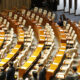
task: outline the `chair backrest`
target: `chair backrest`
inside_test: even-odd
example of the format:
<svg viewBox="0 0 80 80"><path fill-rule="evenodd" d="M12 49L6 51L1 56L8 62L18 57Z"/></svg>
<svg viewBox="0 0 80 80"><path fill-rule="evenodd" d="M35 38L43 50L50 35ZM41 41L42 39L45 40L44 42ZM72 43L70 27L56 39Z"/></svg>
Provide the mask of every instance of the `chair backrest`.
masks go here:
<svg viewBox="0 0 80 80"><path fill-rule="evenodd" d="M53 13L52 15L52 19L53 21L55 17L55 13Z"/></svg>
<svg viewBox="0 0 80 80"><path fill-rule="evenodd" d="M29 25L28 31L32 30L31 29L31 26Z"/></svg>
<svg viewBox="0 0 80 80"><path fill-rule="evenodd" d="M32 19L34 19L35 15L35 13L32 13L31 18Z"/></svg>
<svg viewBox="0 0 80 80"><path fill-rule="evenodd" d="M39 13L41 14L43 10L42 8L39 8Z"/></svg>
<svg viewBox="0 0 80 80"><path fill-rule="evenodd" d="M77 35L76 33L73 38L73 41L76 41Z"/></svg>
<svg viewBox="0 0 80 80"><path fill-rule="evenodd" d="M12 12L9 12L9 18L13 17L12 16Z"/></svg>
<svg viewBox="0 0 80 80"><path fill-rule="evenodd" d="M47 14L47 10L44 10L43 13L44 16L48 15Z"/></svg>
<svg viewBox="0 0 80 80"><path fill-rule="evenodd" d="M26 17L29 17L31 15L31 11L28 11L26 15Z"/></svg>
<svg viewBox="0 0 80 80"><path fill-rule="evenodd" d="M49 23L46 23L45 28L47 29L49 25Z"/></svg>
<svg viewBox="0 0 80 80"><path fill-rule="evenodd" d="M71 29L70 28L70 24L67 24L66 29L67 30Z"/></svg>
<svg viewBox="0 0 80 80"><path fill-rule="evenodd" d="M26 24L26 20L23 20L22 25L24 26Z"/></svg>
<svg viewBox="0 0 80 80"><path fill-rule="evenodd" d="M14 67L17 68L18 64L18 59L17 59L12 63L14 63Z"/></svg>
<svg viewBox="0 0 80 80"><path fill-rule="evenodd" d="M70 24L67 24L67 26L70 26Z"/></svg>
<svg viewBox="0 0 80 80"><path fill-rule="evenodd" d="M38 10L38 7L35 7L34 10L35 14Z"/></svg>
<svg viewBox="0 0 80 80"><path fill-rule="evenodd" d="M16 20L18 16L16 13L14 16L14 20Z"/></svg>
<svg viewBox="0 0 80 80"><path fill-rule="evenodd" d="M42 24L43 20L43 18L40 18L39 21L40 24Z"/></svg>
<svg viewBox="0 0 80 80"><path fill-rule="evenodd" d="M63 21L63 26L65 27L67 23L66 21Z"/></svg>
<svg viewBox="0 0 80 80"><path fill-rule="evenodd" d="M7 21L6 27L9 27L10 23L8 22Z"/></svg>
<svg viewBox="0 0 80 80"><path fill-rule="evenodd" d="M80 26L80 19L78 23Z"/></svg>
<svg viewBox="0 0 80 80"><path fill-rule="evenodd" d="M4 17L0 17L0 24L2 22L3 18Z"/></svg>
<svg viewBox="0 0 80 80"><path fill-rule="evenodd" d="M31 29L30 34L31 35L32 35L33 29Z"/></svg>
<svg viewBox="0 0 80 80"><path fill-rule="evenodd" d="M74 58L76 54L75 51L72 55L72 58Z"/></svg>
<svg viewBox="0 0 80 80"><path fill-rule="evenodd" d="M67 49L66 52L67 53L71 54L72 53L77 51L77 48L70 48L72 49Z"/></svg>
<svg viewBox="0 0 80 80"><path fill-rule="evenodd" d="M49 23L46 23L47 26L49 26Z"/></svg>
<svg viewBox="0 0 80 80"><path fill-rule="evenodd" d="M50 17L51 17L52 13L50 12L49 11L47 16Z"/></svg>
<svg viewBox="0 0 80 80"><path fill-rule="evenodd" d="M39 20L39 16L36 16L35 20L38 21Z"/></svg>
<svg viewBox="0 0 80 80"><path fill-rule="evenodd" d="M48 26L51 31L51 26L50 25Z"/></svg>
<svg viewBox="0 0 80 80"><path fill-rule="evenodd" d="M3 24L5 25L7 23L7 19L4 19Z"/></svg>
<svg viewBox="0 0 80 80"><path fill-rule="evenodd" d="M19 22L22 22L23 17L19 17Z"/></svg>
<svg viewBox="0 0 80 80"><path fill-rule="evenodd" d="M75 35L75 31L73 29L71 36L73 37Z"/></svg>
<svg viewBox="0 0 80 80"><path fill-rule="evenodd" d="M12 29L11 27L11 31L14 31L13 27Z"/></svg>
<svg viewBox="0 0 80 80"><path fill-rule="evenodd" d="M26 11L24 8L22 11L22 15L25 15Z"/></svg>
<svg viewBox="0 0 80 80"><path fill-rule="evenodd" d="M73 27L70 27L69 33L71 34L73 29Z"/></svg>
<svg viewBox="0 0 80 80"><path fill-rule="evenodd" d="M53 35L51 35L51 36L54 41L55 36Z"/></svg>

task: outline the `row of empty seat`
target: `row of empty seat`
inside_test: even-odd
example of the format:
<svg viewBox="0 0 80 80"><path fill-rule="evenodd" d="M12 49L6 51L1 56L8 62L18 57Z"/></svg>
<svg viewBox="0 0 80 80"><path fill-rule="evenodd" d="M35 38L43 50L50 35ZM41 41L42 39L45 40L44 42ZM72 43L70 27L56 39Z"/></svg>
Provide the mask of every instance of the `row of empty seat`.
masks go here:
<svg viewBox="0 0 80 80"><path fill-rule="evenodd" d="M10 46L11 47L13 40L14 34L13 36L14 32L12 27L10 31L7 31L9 32L5 34L3 45L2 45L0 54L2 59L3 58L5 57L5 53L8 53L9 51Z"/></svg>
<svg viewBox="0 0 80 80"><path fill-rule="evenodd" d="M57 25L53 23L52 25L53 31L54 29L55 34L58 38L58 40L60 44L59 43L60 47L58 51L53 58L53 62L52 62L47 70L46 79L49 80L51 78L49 77L55 76L55 74L61 63L64 57L66 48L66 36L63 29L62 30L59 26L55 26Z"/></svg>
<svg viewBox="0 0 80 80"><path fill-rule="evenodd" d="M45 31L40 31L41 27L37 27L36 25L35 30L37 29L38 30L34 33L37 33L38 37L37 35L38 39L39 43L38 43L37 47L30 57L29 58L19 69L19 77L22 78L23 76L32 66L40 55L41 52L44 46L44 42L43 39L45 39L44 32ZM43 37L40 37L41 36Z"/></svg>
<svg viewBox="0 0 80 80"><path fill-rule="evenodd" d="M77 35L76 36L75 32L71 26L70 28L70 24L67 24L66 27L65 31L64 29L66 35L67 43L67 50L65 52L66 56L64 60L63 61L62 66L61 66L59 71L56 75L57 78L61 79L65 79L65 78L69 71L71 67L73 62L74 62L74 57L76 57L77 51L78 42L76 41ZM73 41L72 42L72 43L69 42Z"/></svg>
<svg viewBox="0 0 80 80"><path fill-rule="evenodd" d="M54 36L55 38L54 34L53 30L52 30L50 25L48 23L44 26L46 27L40 31L44 30L45 41L44 48L44 49L41 53L41 57L38 61L37 63L29 73L30 76L32 76L32 72L35 71L39 73L40 72L39 65L39 64L43 64L48 66L46 67L50 66L46 63L49 61L49 57L51 56L51 53L54 47ZM52 34L51 35L51 33L52 33ZM43 36L43 35L42 34L42 36ZM53 37L52 38L52 36L53 36Z"/></svg>
<svg viewBox="0 0 80 80"><path fill-rule="evenodd" d="M16 58L14 62L14 65L16 69L19 67L20 67L24 64L24 60L28 54L28 52L31 46L33 41L34 35L33 28L32 30L30 25L28 29L28 30L24 32L24 42L22 47L23 49Z"/></svg>
<svg viewBox="0 0 80 80"><path fill-rule="evenodd" d="M47 17L50 21L53 21L55 18L55 13L50 12L49 10L49 12L46 10L41 9L43 8L34 7L34 12L37 13L42 14L42 15Z"/></svg>
<svg viewBox="0 0 80 80"><path fill-rule="evenodd" d="M76 40L77 36L75 33L74 29L71 24L66 26L66 29L64 30L59 26L55 23L53 21L55 17L55 14L51 13L53 12L49 12L40 8L40 9L36 7L35 6L34 10L29 10L25 9L15 10L10 11L10 10L6 12L6 15L2 14L1 15L1 16L5 16L5 18L3 18L3 21L0 21L1 25L3 25L6 19L6 25L11 25L6 29L5 30L5 26L2 28L1 29L6 31L7 30L8 30L12 27L13 30L14 28L14 32L17 36L17 43L11 50L7 55L7 56L2 59L1 58L0 67L7 67L8 62L10 61L14 61L14 64L15 68L19 66L19 78L21 78L28 72L29 75L32 76L32 71L37 70L35 71L39 72L39 67L37 66L41 63L44 63L42 64L47 65L47 69L46 78L48 80L52 77L54 76L57 78L59 78L64 79L67 74L69 70L69 69L72 65L74 58L76 55L77 49L76 49L78 44ZM47 64L48 60L49 62L49 57L51 56L53 48L54 48L54 42L55 34L59 42L59 48L55 55L51 61L51 63ZM28 51L32 49L30 49L34 39L34 35L35 35L38 41L38 45L37 46L29 57L25 60L24 60L28 55ZM67 46L67 51L66 49ZM11 36L10 38L12 38ZM36 65L35 63L36 61ZM65 68L66 66L66 70ZM59 69L59 73L58 71ZM28 29L25 29L26 28ZM3 37L4 39L4 36ZM56 73L56 76L55 75Z"/></svg>

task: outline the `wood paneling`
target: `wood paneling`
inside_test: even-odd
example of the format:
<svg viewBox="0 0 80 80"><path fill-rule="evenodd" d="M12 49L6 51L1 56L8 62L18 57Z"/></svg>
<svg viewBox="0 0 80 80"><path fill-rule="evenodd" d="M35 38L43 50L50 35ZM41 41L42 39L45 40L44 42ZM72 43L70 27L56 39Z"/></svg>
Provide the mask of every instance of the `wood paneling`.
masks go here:
<svg viewBox="0 0 80 80"><path fill-rule="evenodd" d="M31 0L0 0L0 10L7 9L12 9L14 7L21 8L23 6L27 6L25 7L30 8L31 2Z"/></svg>

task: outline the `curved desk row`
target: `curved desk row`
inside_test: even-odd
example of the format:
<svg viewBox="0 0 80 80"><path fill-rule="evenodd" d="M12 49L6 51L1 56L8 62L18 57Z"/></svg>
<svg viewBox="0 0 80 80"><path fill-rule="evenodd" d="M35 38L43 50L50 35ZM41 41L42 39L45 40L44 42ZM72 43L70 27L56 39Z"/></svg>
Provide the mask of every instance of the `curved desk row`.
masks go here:
<svg viewBox="0 0 80 80"><path fill-rule="evenodd" d="M35 16L38 16L40 17L43 18L43 22L42 23L43 26L46 24L46 22L51 24L53 21L49 21L49 19L46 16L43 16L42 14L36 13L34 11L30 11L30 10L23 9L26 11L24 15L22 14L23 13L18 11L13 13L14 14L14 13L17 14L19 12L19 14L18 15L21 15L26 18L26 14L29 11L32 13L30 14L29 19L34 12ZM34 22L34 19L33 19L33 22ZM28 24L28 21L27 24ZM35 18L35 17L34 17ZM29 23L30 24L30 23Z"/></svg>
<svg viewBox="0 0 80 80"><path fill-rule="evenodd" d="M35 21L29 19L24 16L26 15L22 16L24 15L18 15L21 16L26 20L26 23L27 21L26 26L27 26L31 25L33 28L39 42L37 48L36 49L31 56L24 64L25 65L22 65L19 69L19 77L23 77L23 76L32 66L37 59L40 54L40 53L42 50L44 45L45 39L44 31L40 26L36 25L37 24L33 22ZM54 75L56 71L59 67L61 63L64 56L64 54L66 47L66 36L64 32L59 26L55 26L54 22L52 25L51 25L54 30L55 33L58 39L60 44L60 48L54 59L52 64L50 66L47 71L47 80L49 80L50 77ZM40 14L36 13L34 14L38 15L44 19L42 25L46 25L44 24L49 23L51 24L53 22L49 22L49 20L47 19L48 18ZM10 19L8 19L13 27L14 27L16 33L16 29L17 25L16 22ZM34 13L33 11L32 13Z"/></svg>
<svg viewBox="0 0 80 80"><path fill-rule="evenodd" d="M32 29L36 30L34 31L36 35L37 33L36 37L37 35L38 42L38 46L37 47L30 57L24 64L24 65L19 68L19 77L22 78L25 73L29 70L36 61L38 57L39 57L42 50L44 46L44 41L42 41L42 37L38 37L41 36L43 36L43 39L45 39L44 35L44 31L40 32L41 29L43 29L39 26L38 28L37 26Z"/></svg>
<svg viewBox="0 0 80 80"><path fill-rule="evenodd" d="M19 30L18 30L16 25L15 25L14 21L11 20L13 19L8 19L7 16L4 16L0 14L3 18L6 18L10 23L11 21L10 25L12 23L14 27L13 27L16 34L18 35L18 42L17 40L18 43L13 47L15 48L11 48L13 49L9 52L11 53L8 53L6 57L3 59L1 59L0 63L0 67L2 67L6 68L9 62L9 61L13 61L18 54L19 50L20 51L22 44L23 42L24 44L24 33L23 29L19 28ZM12 27L11 25L10 27ZM16 30L17 31L15 31L15 30ZM18 32L19 32L19 33L18 34ZM1 32L1 34L2 34L2 33ZM22 34L21 35L21 33L22 33Z"/></svg>
<svg viewBox="0 0 80 80"><path fill-rule="evenodd" d="M36 61L40 54L43 48L44 44L38 44L37 48L36 49L31 56L25 63L24 65L19 68L19 78L22 78L25 73L29 70Z"/></svg>
<svg viewBox="0 0 80 80"><path fill-rule="evenodd" d="M49 78L55 75L57 71L57 70L60 66L60 65L62 62L65 54L66 46L66 36L62 28L58 26L55 26L55 22L54 24L53 22L52 27L54 31L56 36L57 36L60 46L59 50L58 51L53 59L52 65L51 63L50 66L47 70L46 79L47 80L51 79Z"/></svg>
<svg viewBox="0 0 80 80"><path fill-rule="evenodd" d="M7 67L9 61L10 61L14 60L16 56L17 56L19 51L21 47L21 45L17 44L16 45L13 49L12 49L10 53L8 53L6 57L3 59L1 59L0 63L0 67L5 67L3 68Z"/></svg>

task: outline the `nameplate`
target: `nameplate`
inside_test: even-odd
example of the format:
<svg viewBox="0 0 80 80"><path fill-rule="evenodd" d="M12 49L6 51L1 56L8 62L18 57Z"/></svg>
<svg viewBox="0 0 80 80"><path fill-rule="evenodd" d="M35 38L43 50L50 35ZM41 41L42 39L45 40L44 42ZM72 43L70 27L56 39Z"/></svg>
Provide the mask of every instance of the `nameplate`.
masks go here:
<svg viewBox="0 0 80 80"><path fill-rule="evenodd" d="M27 61L27 63L32 63L34 61Z"/></svg>
<svg viewBox="0 0 80 80"><path fill-rule="evenodd" d="M19 38L23 38L25 36L19 36Z"/></svg>
<svg viewBox="0 0 80 80"><path fill-rule="evenodd" d="M25 32L21 33L19 34L25 34L23 33Z"/></svg>
<svg viewBox="0 0 80 80"><path fill-rule="evenodd" d="M52 64L58 65L58 63L54 63L54 61Z"/></svg>
<svg viewBox="0 0 80 80"><path fill-rule="evenodd" d="M26 69L26 67L21 67L21 69Z"/></svg>
<svg viewBox="0 0 80 80"><path fill-rule="evenodd" d="M15 54L11 52L10 54Z"/></svg>
<svg viewBox="0 0 80 80"><path fill-rule="evenodd" d="M61 48L66 48L66 46L61 46Z"/></svg>
<svg viewBox="0 0 80 80"><path fill-rule="evenodd" d="M38 47L43 47L43 45L38 45Z"/></svg>
<svg viewBox="0 0 80 80"><path fill-rule="evenodd" d="M35 56L30 56L33 57L37 57Z"/></svg>
<svg viewBox="0 0 80 80"><path fill-rule="evenodd" d="M60 49L59 51L66 51L61 49Z"/></svg>
<svg viewBox="0 0 80 80"><path fill-rule="evenodd" d="M7 62L0 62L0 64L5 64Z"/></svg>
<svg viewBox="0 0 80 80"><path fill-rule="evenodd" d="M45 37L47 35L39 35Z"/></svg>
<svg viewBox="0 0 80 80"><path fill-rule="evenodd" d="M46 71L53 72L55 70L49 69Z"/></svg>
<svg viewBox="0 0 80 80"><path fill-rule="evenodd" d="M64 56L59 54L58 54L55 56Z"/></svg>
<svg viewBox="0 0 80 80"><path fill-rule="evenodd" d="M18 48L13 48L16 49L20 49Z"/></svg>

